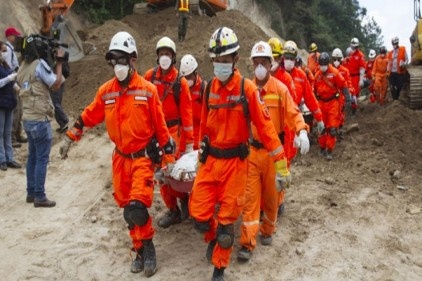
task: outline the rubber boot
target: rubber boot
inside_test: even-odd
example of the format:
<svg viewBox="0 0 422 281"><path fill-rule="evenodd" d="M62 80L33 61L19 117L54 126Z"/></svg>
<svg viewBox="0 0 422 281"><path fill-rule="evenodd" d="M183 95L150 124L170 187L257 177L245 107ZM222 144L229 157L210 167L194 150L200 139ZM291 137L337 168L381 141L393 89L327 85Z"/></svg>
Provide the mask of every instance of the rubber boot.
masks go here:
<svg viewBox="0 0 422 281"><path fill-rule="evenodd" d="M148 277L149 277L155 274L156 270L156 254L154 245L152 239L148 239L150 240L142 240L143 244L143 248L144 266L144 275Z"/></svg>
<svg viewBox="0 0 422 281"><path fill-rule="evenodd" d="M181 220L183 221L189 218L189 211L188 207L189 195L187 194L185 198L181 198L180 201L181 209L180 207L181 213Z"/></svg>
<svg viewBox="0 0 422 281"><path fill-rule="evenodd" d="M131 272L134 273L138 273L143 271L144 270L144 266L143 247L142 247L135 251L137 252L136 257L133 261L131 265Z"/></svg>
<svg viewBox="0 0 422 281"><path fill-rule="evenodd" d="M224 272L225 268L223 267L219 269L215 267L214 268L214 273L213 271L212 281L224 281Z"/></svg>
<svg viewBox="0 0 422 281"><path fill-rule="evenodd" d="M177 207L176 206L176 210L169 210L164 216L160 218L157 225L163 228L167 228L172 225L174 224L181 223L182 220L181 215L180 209Z"/></svg>
<svg viewBox="0 0 422 281"><path fill-rule="evenodd" d="M250 260L251 256L252 256L252 252L248 249L246 247L242 247L239 251L237 256L240 261L246 261Z"/></svg>
<svg viewBox="0 0 422 281"><path fill-rule="evenodd" d="M327 160L330 161L333 159L332 152L333 151L327 150L326 157Z"/></svg>

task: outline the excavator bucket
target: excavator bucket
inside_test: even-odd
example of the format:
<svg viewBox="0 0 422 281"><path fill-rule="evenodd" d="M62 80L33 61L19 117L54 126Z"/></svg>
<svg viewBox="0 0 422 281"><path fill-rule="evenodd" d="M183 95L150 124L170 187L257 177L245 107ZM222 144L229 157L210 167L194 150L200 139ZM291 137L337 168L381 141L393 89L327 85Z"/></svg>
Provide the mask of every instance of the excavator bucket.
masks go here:
<svg viewBox="0 0 422 281"><path fill-rule="evenodd" d="M204 11L209 17L216 16L216 13L222 11L226 10L228 5L228 1L226 0L200 0L199 3L200 9Z"/></svg>
<svg viewBox="0 0 422 281"><path fill-rule="evenodd" d="M60 34L60 38L59 40L60 42L68 45L68 49L67 50L69 53L69 61L71 62L79 60L84 57L84 52L82 40L81 40L70 21L64 20L66 21L59 22L55 27L54 25L54 29L59 30Z"/></svg>

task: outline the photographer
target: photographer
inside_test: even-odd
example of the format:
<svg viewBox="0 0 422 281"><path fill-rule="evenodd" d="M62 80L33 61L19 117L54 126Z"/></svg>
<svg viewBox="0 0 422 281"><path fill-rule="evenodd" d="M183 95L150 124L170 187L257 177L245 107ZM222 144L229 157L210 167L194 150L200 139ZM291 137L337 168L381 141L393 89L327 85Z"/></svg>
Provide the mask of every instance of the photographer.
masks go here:
<svg viewBox="0 0 422 281"><path fill-rule="evenodd" d="M27 194L26 203L34 203L34 207L54 207L57 203L48 199L45 192L45 184L50 151L52 144L52 131L50 122L54 115L54 108L49 91L59 89L62 83L62 64L67 54L62 50L55 47L51 49L49 41L42 37L37 35L31 35L24 39L22 54L24 58L17 75L17 80L21 88L19 95L21 96L23 107L23 123L24 129L28 137L28 158L26 166L27 186ZM53 56L57 63L54 73L48 63Z"/></svg>

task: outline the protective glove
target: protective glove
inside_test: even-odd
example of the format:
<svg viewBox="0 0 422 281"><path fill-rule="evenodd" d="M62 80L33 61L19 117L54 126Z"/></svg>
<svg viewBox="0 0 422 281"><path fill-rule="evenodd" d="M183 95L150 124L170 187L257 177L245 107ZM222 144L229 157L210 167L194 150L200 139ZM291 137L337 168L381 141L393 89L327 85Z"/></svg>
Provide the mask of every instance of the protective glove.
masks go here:
<svg viewBox="0 0 422 281"><path fill-rule="evenodd" d="M404 61L401 60L399 63L400 68L403 68L405 66Z"/></svg>
<svg viewBox="0 0 422 281"><path fill-rule="evenodd" d="M193 151L194 149L193 148L194 144L192 143L188 144L186 144L186 146L185 153L189 153Z"/></svg>
<svg viewBox="0 0 422 281"><path fill-rule="evenodd" d="M317 130L319 134L322 134L325 129L325 126L323 121L321 120L322 121L318 121L317 124Z"/></svg>
<svg viewBox="0 0 422 281"><path fill-rule="evenodd" d="M280 160L275 162L274 165L276 173L276 186L277 192L279 192L286 188L288 188L290 184L291 180L291 176L289 171L287 167L287 158L284 158Z"/></svg>
<svg viewBox="0 0 422 281"><path fill-rule="evenodd" d="M65 135L61 143L59 151L61 156L61 159L66 159L68 157L68 153L70 149L70 147L73 142L72 138L71 140L67 135Z"/></svg>
<svg viewBox="0 0 422 281"><path fill-rule="evenodd" d="M10 82L12 82L16 80L17 74L18 73L11 73L13 74L9 74L7 77Z"/></svg>
<svg viewBox="0 0 422 281"><path fill-rule="evenodd" d="M309 152L310 145L308 137L306 130L302 130L299 132L299 136L296 135L294 139L294 145L296 148L300 148L300 153L303 155Z"/></svg>

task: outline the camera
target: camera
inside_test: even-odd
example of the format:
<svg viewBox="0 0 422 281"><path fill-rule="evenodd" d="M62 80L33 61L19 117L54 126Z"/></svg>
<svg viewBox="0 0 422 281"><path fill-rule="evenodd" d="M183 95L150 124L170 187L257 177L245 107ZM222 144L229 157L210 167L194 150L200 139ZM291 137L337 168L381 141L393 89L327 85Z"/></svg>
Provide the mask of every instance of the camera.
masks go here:
<svg viewBox="0 0 422 281"><path fill-rule="evenodd" d="M14 45L15 51L20 52L25 60L31 61L40 58L44 60L53 68L56 62L67 62L69 59L69 53L66 51L63 57L57 57L57 50L61 47L68 48L68 45L60 42L57 38L59 38L60 33L54 33L52 38L43 36L38 34L32 34L28 36L22 37L17 37Z"/></svg>

